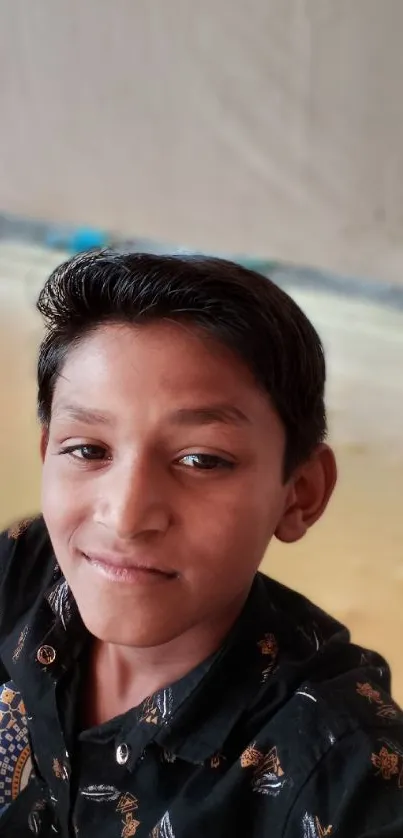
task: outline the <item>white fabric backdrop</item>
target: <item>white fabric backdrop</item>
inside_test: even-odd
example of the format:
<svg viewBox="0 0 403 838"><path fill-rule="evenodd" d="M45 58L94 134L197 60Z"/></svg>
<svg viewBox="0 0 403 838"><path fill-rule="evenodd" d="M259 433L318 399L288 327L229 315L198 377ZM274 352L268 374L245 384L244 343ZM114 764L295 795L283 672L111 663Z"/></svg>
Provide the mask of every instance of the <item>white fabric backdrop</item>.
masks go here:
<svg viewBox="0 0 403 838"><path fill-rule="evenodd" d="M401 47L403 3L397 0L181 0L0 0L0 209L47 219L98 224L122 232L158 238L196 248L263 255L365 276L402 280L403 268L403 51Z"/></svg>

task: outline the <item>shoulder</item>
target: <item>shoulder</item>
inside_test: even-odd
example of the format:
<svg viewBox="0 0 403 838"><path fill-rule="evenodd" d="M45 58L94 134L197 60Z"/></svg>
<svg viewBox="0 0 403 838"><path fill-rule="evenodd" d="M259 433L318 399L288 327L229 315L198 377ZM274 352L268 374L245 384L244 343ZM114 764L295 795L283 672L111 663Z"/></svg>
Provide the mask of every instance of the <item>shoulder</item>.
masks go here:
<svg viewBox="0 0 403 838"><path fill-rule="evenodd" d="M279 648L277 662L258 697L259 717L263 723L263 735L275 736L284 744L291 761L299 762L303 752L305 765L308 773L339 743L354 738L376 743L384 730L386 737L392 729L400 739L403 759L403 712L391 696L391 681L389 665L378 653L362 648L351 642L347 629L304 598L276 585L274 590L277 601L281 596L283 608L287 601L291 604L287 615L282 609L281 618L287 629L284 635L279 631ZM270 696L276 682L282 685L285 697L275 715L270 718ZM263 720L267 702L267 723ZM283 651L280 643L286 641Z"/></svg>
<svg viewBox="0 0 403 838"><path fill-rule="evenodd" d="M279 804L285 816L284 837L299 835L309 838L337 834L359 838L368 834L393 838L403 835L403 713L391 696L389 667L381 656L352 644L346 629L307 600L272 581L261 578L275 625L277 616L277 659L269 669L254 710L255 729L240 762L253 772L254 789L266 787L265 794L278 794Z"/></svg>
<svg viewBox="0 0 403 838"><path fill-rule="evenodd" d="M18 520L5 529L0 534L0 561L2 556L14 550L28 544L32 546L45 540L49 540L47 529L42 515L37 515Z"/></svg>
<svg viewBox="0 0 403 838"><path fill-rule="evenodd" d="M307 764L298 777L290 801L285 838L292 838L300 828L303 835L317 836L338 834L360 838L370 834L381 838L399 838L403 833L403 715L386 694L377 707L386 712L384 717L375 709L372 718L365 711L359 714L351 713L349 720L345 718L342 723L336 711L319 710L317 718L319 737L316 741L314 724L310 726L311 740L306 749ZM304 761L294 753L293 770Z"/></svg>
<svg viewBox="0 0 403 838"><path fill-rule="evenodd" d="M245 782L257 801L261 797L257 810L261 832L275 826L283 838L322 838L335 834L349 838L363 838L370 835L379 838L400 838L403 834L403 713L387 694L369 682L343 685L364 702L362 708L348 697L340 708L323 692L322 685L306 684L297 689L292 697L272 719L263 725L240 755L240 764ZM263 798L276 798L268 803Z"/></svg>
<svg viewBox="0 0 403 838"><path fill-rule="evenodd" d="M371 653L361 652L369 660L367 665L317 681L310 679L298 686L273 719L261 728L253 744L254 753L263 754L260 763L264 765L263 755L271 755L272 774L281 778L281 792L287 825L283 834L287 838L299 834L312 837L337 834L359 838L368 834L393 838L403 835L403 713L388 692L388 670L378 666L378 656L374 656L375 665L371 665Z"/></svg>
<svg viewBox="0 0 403 838"><path fill-rule="evenodd" d="M47 529L42 516L38 516L33 518L20 521L14 524L0 534L0 633L7 631L24 612L28 610L49 583L55 564L55 558Z"/></svg>
<svg viewBox="0 0 403 838"><path fill-rule="evenodd" d="M41 557L46 553L52 553L49 535L43 517L39 515L18 521L11 525L0 534L0 584L4 581L13 564L14 559L24 559L23 564L29 569ZM21 566L19 571L24 571Z"/></svg>

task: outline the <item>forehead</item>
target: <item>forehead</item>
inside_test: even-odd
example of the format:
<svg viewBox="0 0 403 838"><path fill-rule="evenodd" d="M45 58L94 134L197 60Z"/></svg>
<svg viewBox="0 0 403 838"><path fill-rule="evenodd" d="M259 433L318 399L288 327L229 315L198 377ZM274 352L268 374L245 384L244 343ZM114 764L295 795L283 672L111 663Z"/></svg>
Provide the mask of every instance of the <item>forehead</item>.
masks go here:
<svg viewBox="0 0 403 838"><path fill-rule="evenodd" d="M94 407L129 411L145 404L169 409L200 405L213 401L228 402L253 419L258 413L266 419L274 414L269 398L257 385L252 373L243 361L221 343L184 324L165 322L158 322L141 326L109 325L100 327L69 352L55 388L54 409L72 395L81 403Z"/></svg>

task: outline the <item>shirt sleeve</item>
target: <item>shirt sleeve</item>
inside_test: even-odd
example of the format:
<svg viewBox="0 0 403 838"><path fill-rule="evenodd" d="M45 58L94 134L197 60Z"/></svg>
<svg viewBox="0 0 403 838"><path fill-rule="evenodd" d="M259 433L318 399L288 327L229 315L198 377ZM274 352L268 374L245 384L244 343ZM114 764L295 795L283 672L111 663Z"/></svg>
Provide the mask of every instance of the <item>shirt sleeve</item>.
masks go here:
<svg viewBox="0 0 403 838"><path fill-rule="evenodd" d="M283 838L354 838L403 838L403 719L402 723L369 732L359 730L346 735L333 746L312 773L300 791L289 815L283 834Z"/></svg>

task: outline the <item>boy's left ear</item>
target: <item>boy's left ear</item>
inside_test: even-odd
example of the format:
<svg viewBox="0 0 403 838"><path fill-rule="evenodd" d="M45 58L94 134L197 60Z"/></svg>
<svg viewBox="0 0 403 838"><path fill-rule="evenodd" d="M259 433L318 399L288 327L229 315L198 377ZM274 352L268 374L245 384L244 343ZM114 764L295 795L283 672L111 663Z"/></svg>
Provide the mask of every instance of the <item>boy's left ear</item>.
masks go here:
<svg viewBox="0 0 403 838"><path fill-rule="evenodd" d="M309 460L297 468L290 482L283 514L274 534L281 542L290 543L300 540L311 526L321 517L325 510L332 494L337 480L337 467L335 457L331 448L325 444L320 444Z"/></svg>
<svg viewBox="0 0 403 838"><path fill-rule="evenodd" d="M40 454L42 462L43 463L44 461L48 444L49 436L48 429L43 426L42 426L41 430L40 443Z"/></svg>

